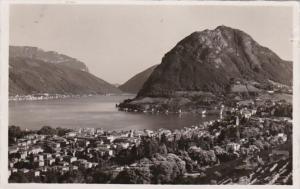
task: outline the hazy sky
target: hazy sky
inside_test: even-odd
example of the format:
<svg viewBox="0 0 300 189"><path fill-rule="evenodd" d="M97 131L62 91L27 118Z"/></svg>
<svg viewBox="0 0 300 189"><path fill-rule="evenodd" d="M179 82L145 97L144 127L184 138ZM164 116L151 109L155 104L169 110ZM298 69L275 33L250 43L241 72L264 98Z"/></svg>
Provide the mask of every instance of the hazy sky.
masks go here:
<svg viewBox="0 0 300 189"><path fill-rule="evenodd" d="M10 45L26 45L39 47L45 50L53 50L81 60L89 67L90 72L111 83L123 83L137 73L155 64L160 63L162 57L183 38L193 32L208 29L213 29L219 25L224 25L240 29L251 35L254 39L262 45L268 47L284 59L291 60L292 56L292 8L288 7L222 6L207 6L199 5L195 6L137 5L12 5L10 9Z"/></svg>

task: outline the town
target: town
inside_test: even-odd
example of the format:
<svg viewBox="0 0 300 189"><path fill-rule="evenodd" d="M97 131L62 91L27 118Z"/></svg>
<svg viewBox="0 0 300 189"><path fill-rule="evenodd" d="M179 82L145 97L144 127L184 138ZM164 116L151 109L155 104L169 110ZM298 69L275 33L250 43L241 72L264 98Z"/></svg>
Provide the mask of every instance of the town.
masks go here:
<svg viewBox="0 0 300 189"><path fill-rule="evenodd" d="M42 100L58 99L69 98L73 98L80 97L80 95L75 95L61 94L57 94L41 93L36 93L38 94L26 95L19 95L11 96L9 97L9 101L25 101Z"/></svg>
<svg viewBox="0 0 300 189"><path fill-rule="evenodd" d="M292 184L292 105L283 100L280 101L269 101L256 106L250 103L237 103L235 107L224 107L219 119L201 124L174 130L165 129L149 130L110 131L99 128L83 128L77 129L53 128L47 125L38 130L22 130L17 126L9 126L9 182L23 182L60 183L65 182L72 183L110 183L153 184Z"/></svg>
<svg viewBox="0 0 300 189"><path fill-rule="evenodd" d="M9 96L9 101L33 101L50 100L57 99L74 98L79 98L88 97L96 95L96 94L82 94L83 95L75 94L59 94L41 93L37 93L35 94L21 95ZM101 94L106 96L114 95L115 94L109 93L104 93L106 94ZM129 94L125 94L123 95L127 95ZM101 95L99 94L97 94L97 95Z"/></svg>

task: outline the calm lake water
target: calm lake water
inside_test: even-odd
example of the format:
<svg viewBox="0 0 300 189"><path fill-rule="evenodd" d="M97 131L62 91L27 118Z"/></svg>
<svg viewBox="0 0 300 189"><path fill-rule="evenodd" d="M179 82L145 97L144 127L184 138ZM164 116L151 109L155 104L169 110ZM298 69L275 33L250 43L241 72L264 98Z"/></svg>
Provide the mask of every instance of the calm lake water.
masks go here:
<svg viewBox="0 0 300 189"><path fill-rule="evenodd" d="M9 125L17 125L23 128L34 129L38 129L45 125L56 127L73 128L87 127L100 128L108 130L152 129L153 130L161 128L176 129L194 125L209 120L216 119L216 116L207 116L204 118L200 115L169 115L133 113L119 111L114 105L128 98L133 98L133 96L90 96L92 97L74 98L37 101L9 101Z"/></svg>

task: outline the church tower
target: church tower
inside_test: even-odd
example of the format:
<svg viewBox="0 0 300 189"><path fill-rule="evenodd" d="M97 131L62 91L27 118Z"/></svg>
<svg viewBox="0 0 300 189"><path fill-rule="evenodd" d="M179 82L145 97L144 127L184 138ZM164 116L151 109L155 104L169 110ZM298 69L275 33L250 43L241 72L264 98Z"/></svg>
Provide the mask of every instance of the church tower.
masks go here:
<svg viewBox="0 0 300 189"><path fill-rule="evenodd" d="M239 126L240 123L239 116L236 116L236 126Z"/></svg>

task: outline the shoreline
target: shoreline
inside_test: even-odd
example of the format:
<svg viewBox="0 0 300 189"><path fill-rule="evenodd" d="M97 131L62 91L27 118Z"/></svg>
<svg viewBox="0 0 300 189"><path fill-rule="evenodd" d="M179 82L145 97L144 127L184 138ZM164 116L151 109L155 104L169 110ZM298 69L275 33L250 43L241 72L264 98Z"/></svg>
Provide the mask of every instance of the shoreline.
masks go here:
<svg viewBox="0 0 300 189"><path fill-rule="evenodd" d="M25 95L21 95L9 96L9 101L42 101L60 99L79 98L91 97L96 96L131 96L135 94L124 93L118 94L113 93L101 94L51 94L45 93L43 94L37 94Z"/></svg>
<svg viewBox="0 0 300 189"><path fill-rule="evenodd" d="M288 165L291 161L292 150L286 147L290 146L292 131L290 134L287 130L282 133L279 131L270 135L266 130L262 130L259 125L268 120L279 125L284 124L280 127L288 129L293 126L283 118L269 117L261 117L254 115L244 120L244 116L237 111L227 117L226 115L224 119L217 119L209 121L175 130L162 128L154 130L147 129L141 130L121 130L121 131L91 128L84 128L74 129L49 127L38 130L29 130L25 131L24 136L17 139L9 147L10 162L13 166L9 168L10 176L14 176L16 172L23 172L28 175L35 173L42 174L46 174L53 169L58 169L67 173L75 169L79 171L92 170L106 170L103 166L98 159L89 158L89 155L99 154L99 158L106 158L111 164L107 170L119 174L127 170L136 170L141 166L145 168L155 166L151 160L148 160L150 164L143 164L140 158L148 158L145 154L141 157L137 156L131 161L127 160L126 157L120 156L121 152L126 152L133 155L134 149L148 149L144 146L153 142L155 148L160 149L158 144L162 144L165 148L165 152L153 151L149 157L156 158L177 158L184 165L188 163L193 168L184 167L179 183L184 183L194 178L201 179L193 182L207 183L218 174L217 183L222 184L226 179L247 178L249 183L259 183L263 181L259 180L254 180L251 172L262 169L265 170L270 169L273 175L274 167L280 164L280 170L285 168L283 164ZM260 142L257 144L251 134L232 140L221 139L226 130L241 128L241 133L244 127L250 129L260 129L262 133L258 132ZM36 167L20 169L14 166L16 164L14 154L20 154L19 160L31 158L30 153L34 157L38 157L39 161L29 160ZM243 173L227 178L226 172L232 172L237 170L245 171ZM208 155L213 158L204 160L195 155L201 155L200 152ZM71 150L77 150L79 154L64 155ZM176 150L172 152L173 143L177 144ZM203 141L206 145L198 142L205 138L210 140ZM232 163L232 168L226 169L227 165ZM256 123L253 125L249 125L245 123ZM183 158L190 156L191 160ZM45 143L47 148L40 145ZM186 156L179 151L186 152ZM47 159L39 159L41 156ZM232 183L239 182L232 180ZM228 137L233 137L229 133ZM285 170L289 173L290 169ZM111 177L112 180L117 177ZM193 143L189 143L190 139Z"/></svg>
<svg viewBox="0 0 300 189"><path fill-rule="evenodd" d="M205 121L201 123L195 124L188 126L184 126L180 128L166 128L162 127L157 129L145 129L147 128L141 129L127 129L123 130L117 129L110 130L106 128L98 127L80 127L78 128L64 127L49 125L42 126L39 128L34 129L22 128L22 126L18 125L9 124L8 127L15 126L20 127L22 131L23 130L27 132L36 132L43 128L44 127L49 127L53 129L62 129L69 130L73 132L78 132L82 130L85 130L90 131L90 130L107 132L108 134L113 133L124 133L134 131L138 132L147 131L154 132L158 132L162 130L168 130L172 132L179 131L181 131L191 129L202 129L204 130L211 126L215 123L222 123L222 121L225 121L224 116L223 118L213 119L209 121ZM277 116L271 117L262 117L252 116L246 119L262 122L264 121L283 122L293 123L293 119L288 117L275 117ZM193 113L185 113L188 114L195 114Z"/></svg>

